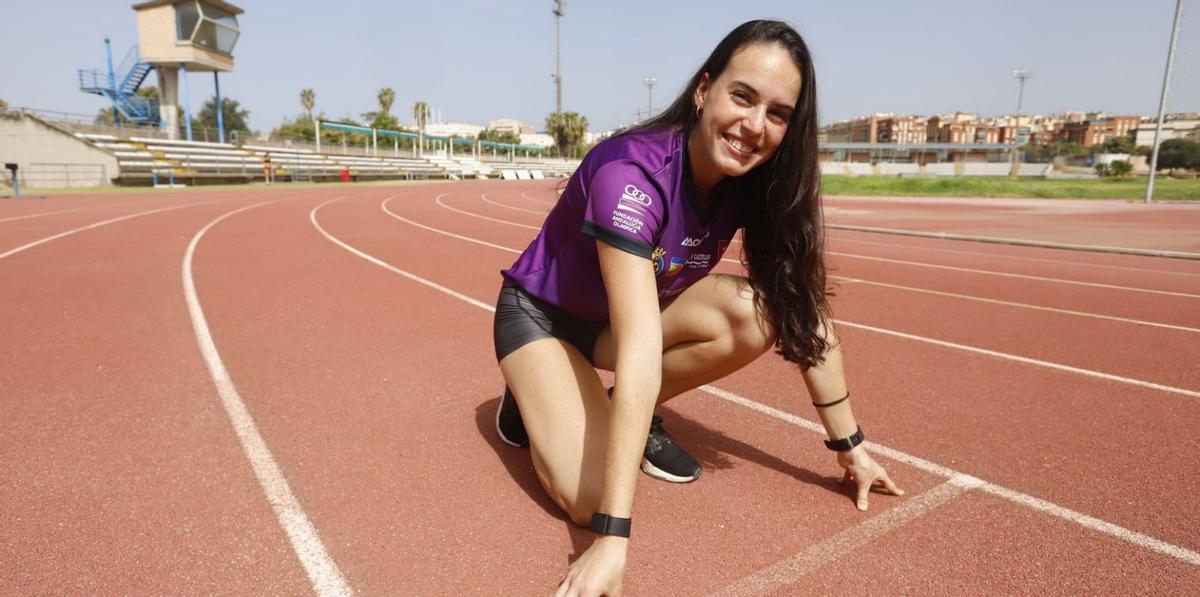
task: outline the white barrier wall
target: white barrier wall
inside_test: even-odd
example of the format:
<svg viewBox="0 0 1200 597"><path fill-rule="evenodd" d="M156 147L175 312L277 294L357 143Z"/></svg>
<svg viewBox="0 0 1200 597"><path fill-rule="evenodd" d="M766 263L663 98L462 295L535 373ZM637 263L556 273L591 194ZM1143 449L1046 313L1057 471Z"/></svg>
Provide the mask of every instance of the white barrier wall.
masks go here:
<svg viewBox="0 0 1200 597"><path fill-rule="evenodd" d="M90 144L59 128L31 115L13 111L0 112L0 163L13 162L18 163L22 184L32 187L89 187L110 185L112 179L119 175L119 166L115 156ZM0 176L7 186L7 176Z"/></svg>

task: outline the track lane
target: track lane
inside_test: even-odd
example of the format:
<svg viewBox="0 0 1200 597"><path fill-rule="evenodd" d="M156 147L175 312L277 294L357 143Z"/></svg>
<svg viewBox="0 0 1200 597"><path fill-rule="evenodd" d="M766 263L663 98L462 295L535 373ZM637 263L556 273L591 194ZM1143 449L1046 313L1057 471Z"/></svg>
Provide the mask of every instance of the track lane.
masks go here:
<svg viewBox="0 0 1200 597"><path fill-rule="evenodd" d="M841 282L835 305L839 315L856 322L888 328L947 341L1194 391L1200 390L1200 365L1161 359L1162 350L1177 350L1185 353L1200 350L1200 336L1195 329L1164 329L1122 322L966 300L868 284ZM525 247L533 232L531 225L486 216L452 206L453 195L439 195L434 202L460 217L448 228L468 230L467 237L502 239L501 245L510 251ZM1115 336L1123 340L1105 350L1096 350ZM480 228L496 224L485 236L480 236ZM736 266L725 271L742 273Z"/></svg>
<svg viewBox="0 0 1200 597"><path fill-rule="evenodd" d="M1118 384L1114 387L1111 383L1100 380L1092 380L1058 372L1042 371L1028 371L1026 367L1019 366L1014 368L1014 364L1001 362L996 363L994 359L967 354L954 354L954 358L946 361L956 363L956 367L962 367L964 362L969 364L966 370L977 371L986 371L986 383L982 384L976 383L950 387L966 387L975 386L974 395L985 397L989 392L994 394L995 389L1009 385L1008 376L1015 375L1027 379L1042 380L1049 384L1046 388L1053 388L1066 394L1071 394L1076 397L1101 396L1118 388L1121 394L1130 396L1138 406L1141 416L1146 416L1147 409L1156 410L1160 412L1165 408L1167 412L1177 411L1175 402L1195 402L1188 399L1168 396L1166 402L1162 404L1148 401L1163 401L1162 393L1137 389L1123 388ZM1158 433L1160 429L1156 422L1143 420L1132 425L1124 425L1118 431L1118 438L1127 441L1117 441L1117 450L1122 453L1114 456L1113 462L1136 462L1139 458L1132 458L1128 451L1130 445L1142 445L1144 437ZM982 458L983 466L966 470L987 478L991 478L986 473L990 471L989 465L994 465L996 461L995 454L1004 454L1009 450L1009 446L1005 443L1006 436L1002 438L988 438L999 440L999 444L995 442L988 443L976 456ZM1063 487L1075 487L1075 484L1062 485L1075 474L1079 474L1079 469L1074 469L1064 478L1059 478L1056 485L1042 487L1038 484L1033 484L1039 488L1032 493L1037 494L1038 490L1049 489L1057 489L1055 496L1062 496L1069 499L1074 500L1078 497L1062 491ZM1024 476L1031 475L1039 475L1040 471L1019 472L1015 475L1007 475L999 482L1020 488L1029 487ZM1072 417L1063 416L1052 422L1038 421L1036 427L1040 430L1048 430L1056 427L1067 428L1076 425ZM907 354L916 354L919 358L928 359L930 354L939 354L940 349L919 346L914 347L906 343L901 351ZM1133 478L1127 487L1136 488L1147 482L1152 486L1157 478L1156 474L1143 474L1135 471L1134 478L1141 477L1141 482ZM1099 432L1093 431L1088 438L1083 438L1081 446L1090 450L1094 447L1089 444L1107 436L1112 436L1113 432L1105 430ZM962 426L962 420L971 420L976 418L975 413L967 412L956 412L961 420L949 418L942 423ZM1109 403L1110 415L1102 419L1107 423L1116 423L1123 420L1123 414L1119 412L1113 413L1114 404ZM779 370L769 372L763 372L751 377L762 379L777 379L786 372ZM1034 443L1041 442L1043 451L1054 445L1058 438L1042 437L1035 439ZM1125 513L1119 507L1114 510L1106 510L1105 514L1109 516L1098 515L1102 518L1113 520L1112 516L1122 517ZM887 344L876 340L877 335L869 335L862 341L868 346L874 344ZM1075 405L1082 412L1091 412L1097 409L1091 402L1085 406L1079 405L1076 401ZM1179 455L1190 458L1198 455L1187 452L1193 448L1176 446L1175 449L1184 449ZM497 263L507 264L514 256L510 254L497 258ZM941 452L942 458L953 462L956 457L953 453ZM1161 523L1149 525L1156 531L1165 531L1174 529L1165 529ZM1105 444L1097 447L1105 448L1102 452L1106 454L1112 452L1113 445ZM1182 406L1186 412L1196 411L1195 404L1186 404ZM900 379L908 377L908 374L897 376L893 374L879 379ZM782 396L762 401L773 404L780 400L787 401ZM1020 393L1014 393L1019 403L1023 401ZM880 355L880 359L885 361L893 357ZM1143 488L1140 495L1143 499L1147 497ZM520 230L510 227L496 226L503 229ZM1172 532L1173 539L1178 540L1179 536ZM1138 454L1145 456L1145 452L1139 450ZM1092 463L1097 462L1089 457L1088 462ZM1078 442L1080 438L1072 438L1073 442ZM1089 470L1089 475L1094 474L1095 470ZM1010 485L1014 483L1026 483L1021 485ZM1175 431L1185 433L1182 428ZM446 221L459 222L455 219ZM1121 470L1122 475L1128 471ZM1114 414L1117 420L1111 419ZM1126 518L1115 518L1120 521ZM919 449L915 453L923 453ZM952 354L956 351L946 351ZM1069 391L1065 388L1075 388ZM856 361L850 360L852 365ZM1072 465L1079 466L1079 462ZM1072 501L1068 505L1078 502ZM1087 507L1082 510L1088 512ZM1005 395L1006 400L1011 399ZM1147 517L1134 517L1142 519ZM1200 410L1195 413L1200 415ZM1144 529L1148 527L1136 527ZM1099 462L1105 461L1101 458ZM1151 520L1146 522L1155 522Z"/></svg>
<svg viewBox="0 0 1200 597"><path fill-rule="evenodd" d="M192 232L231 206L231 201L150 215L70 237L41 247L38 259L11 259L0 264L7 283L0 285L0 326L4 331L0 379L6 412L0 427L4 445L0 476L4 483L0 551L0 584L28 593L191 592L245 593L300 593L308 584L275 523L216 401L190 330L179 280L179 265Z"/></svg>

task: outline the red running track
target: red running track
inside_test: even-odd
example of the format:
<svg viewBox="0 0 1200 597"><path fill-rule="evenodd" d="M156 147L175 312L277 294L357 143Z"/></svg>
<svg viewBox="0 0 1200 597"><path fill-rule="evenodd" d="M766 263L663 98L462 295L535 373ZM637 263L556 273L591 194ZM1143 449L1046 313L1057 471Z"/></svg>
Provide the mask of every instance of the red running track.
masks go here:
<svg viewBox="0 0 1200 597"><path fill-rule="evenodd" d="M503 269L529 241L553 197L551 182L495 183L66 197L0 205L0 374L6 416L0 424L0 584L18 593L192 593L547 594L591 536L571 526L541 491L525 453L500 443L492 425L501 382L490 345L490 311ZM853 584L878 593L1188 593L1200 580L1200 478L1190 465L1200 459L1194 424L1200 417L1200 262L830 231L829 252L839 290L835 301L859 417L890 473L910 492L905 498L874 497L869 513L856 512L815 427L798 372L772 355L663 409L673 435L709 469L699 482L680 487L641 478L627 586L629 593L826 594ZM1091 224L1070 219L1074 235Z"/></svg>

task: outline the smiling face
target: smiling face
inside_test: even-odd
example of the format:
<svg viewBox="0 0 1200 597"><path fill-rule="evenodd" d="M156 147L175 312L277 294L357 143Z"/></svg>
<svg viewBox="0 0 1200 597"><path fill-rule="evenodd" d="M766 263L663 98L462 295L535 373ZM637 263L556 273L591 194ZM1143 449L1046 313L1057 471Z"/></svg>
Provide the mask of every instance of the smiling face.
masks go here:
<svg viewBox="0 0 1200 597"><path fill-rule="evenodd" d="M774 43L755 43L741 48L734 53L724 71L714 80L710 80L708 74L704 74L694 94L695 105L702 109L701 116L689 143L694 179L702 193L708 191L726 176L742 176L771 158L783 139L800 93L802 83L800 72L785 47Z"/></svg>

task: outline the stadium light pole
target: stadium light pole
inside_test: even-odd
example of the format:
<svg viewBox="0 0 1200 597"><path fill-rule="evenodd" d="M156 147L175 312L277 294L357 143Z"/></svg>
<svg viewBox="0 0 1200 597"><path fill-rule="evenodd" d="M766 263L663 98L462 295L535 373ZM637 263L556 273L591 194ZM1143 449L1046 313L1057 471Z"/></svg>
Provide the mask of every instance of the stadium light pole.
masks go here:
<svg viewBox="0 0 1200 597"><path fill-rule="evenodd" d="M564 14L566 0L554 0L555 8L551 11L555 15L556 33L556 44L555 53L556 69L554 77L556 88L556 113L562 113L562 82L560 52L561 40L561 18Z"/></svg>
<svg viewBox="0 0 1200 597"><path fill-rule="evenodd" d="M1172 71L1174 55L1183 5L1183 0L1177 0L1168 53L1156 122L1155 132L1152 144L1148 180L1144 202L1149 204L1152 200L1152 196L1159 150L1159 142L1163 124L1166 100L1169 88L1169 83Z"/></svg>
<svg viewBox="0 0 1200 597"><path fill-rule="evenodd" d="M652 112L652 91L653 87L656 82L656 78L652 77L645 77L644 82L648 88L648 102L647 119L651 118Z"/></svg>
<svg viewBox="0 0 1200 597"><path fill-rule="evenodd" d="M1015 174L1015 170L1017 161L1018 143L1018 132L1020 127L1020 123L1023 99L1023 92L1025 81L1032 76L1031 70L1023 69L1018 69L1013 71L1013 76L1019 80L1019 91L1015 125L1013 129L1013 148L1010 157L1010 173Z"/></svg>

